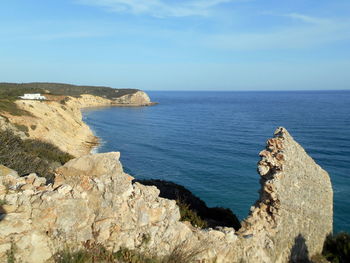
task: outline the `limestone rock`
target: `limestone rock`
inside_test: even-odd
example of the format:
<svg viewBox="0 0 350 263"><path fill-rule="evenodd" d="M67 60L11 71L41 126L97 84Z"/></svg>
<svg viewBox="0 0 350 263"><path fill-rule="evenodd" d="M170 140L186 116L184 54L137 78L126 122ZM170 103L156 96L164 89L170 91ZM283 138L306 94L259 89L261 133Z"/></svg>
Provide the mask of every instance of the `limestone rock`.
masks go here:
<svg viewBox="0 0 350 263"><path fill-rule="evenodd" d="M121 97L114 100L114 103L119 104L125 104L141 106L144 105L146 106L151 104L151 101L149 97L145 92L141 91L137 91L136 93L132 94L125 95Z"/></svg>
<svg viewBox="0 0 350 263"><path fill-rule="evenodd" d="M132 177L123 172L118 153L108 153L82 156L57 169L57 175L53 184L46 185L44 180L34 174L24 177L20 177L10 169L0 166L0 226L0 262L6 262L6 251L11 247L11 243L16 245L16 259L20 262L40 263L49 260L54 253L69 245L79 248L83 242L91 242L100 243L110 250L116 251L121 247L162 255L168 254L176 248L197 250L196 259L202 262L279 262L300 261L321 251L326 235L332 231L333 202L332 189L328 174L314 162L284 128L278 128L273 139L268 140L266 149L260 153L261 159L259 163L262 186L260 198L238 232L232 228L222 227L215 229L198 229L185 222L180 222L180 213L175 201L159 197L159 190L153 186L145 186L139 183L132 183Z"/></svg>

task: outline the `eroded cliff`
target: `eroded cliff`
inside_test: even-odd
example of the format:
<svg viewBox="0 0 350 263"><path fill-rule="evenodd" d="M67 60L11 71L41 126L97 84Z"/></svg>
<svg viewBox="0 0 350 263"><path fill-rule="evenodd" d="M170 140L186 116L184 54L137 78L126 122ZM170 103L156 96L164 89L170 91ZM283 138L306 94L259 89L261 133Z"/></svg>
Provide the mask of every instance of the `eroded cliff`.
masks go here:
<svg viewBox="0 0 350 263"><path fill-rule="evenodd" d="M147 94L142 91L137 91L134 93L124 95L115 99L109 99L97 96L86 94L80 95L79 97L47 95L48 101L26 100L19 100L15 101L17 107L30 113L26 115L15 115L5 112L2 113L7 119L11 123L21 128L29 138L38 139L54 144L63 151L75 156L81 156L90 152L91 148L97 143L97 139L94 135L91 130L82 120L81 109L89 107L116 106L144 106L153 105Z"/></svg>
<svg viewBox="0 0 350 263"><path fill-rule="evenodd" d="M2 203L0 211L0 259L5 259L5 254L11 247L11 243L16 245L16 258L22 262L44 262L51 259L52 255L67 245L78 248L87 242L102 244L110 250L116 251L123 247L159 255L168 254L179 246L188 250L196 250L196 261L201 262L285 262L303 260L321 251L326 235L332 232L333 204L332 188L328 174L312 160L303 149L284 128L278 128L273 139L268 140L266 149L260 153L259 171L262 185L260 198L251 210L251 214L242 224L242 228L237 232L232 228L198 229L185 222L180 222L179 210L174 201L159 198L159 190L155 187L132 183L132 177L124 172L117 153L87 155L74 159L57 169L54 184L45 185L45 179L32 174L25 177L19 177L16 172L0 165L0 199Z"/></svg>

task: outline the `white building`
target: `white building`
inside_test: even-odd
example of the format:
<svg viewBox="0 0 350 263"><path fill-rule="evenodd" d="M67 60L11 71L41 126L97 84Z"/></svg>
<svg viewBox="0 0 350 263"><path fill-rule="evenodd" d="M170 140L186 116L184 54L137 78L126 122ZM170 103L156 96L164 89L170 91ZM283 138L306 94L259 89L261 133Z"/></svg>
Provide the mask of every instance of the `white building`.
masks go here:
<svg viewBox="0 0 350 263"><path fill-rule="evenodd" d="M20 96L21 99L34 100L46 100L46 97L41 95L40 93L35 93L37 94L24 94L24 96Z"/></svg>

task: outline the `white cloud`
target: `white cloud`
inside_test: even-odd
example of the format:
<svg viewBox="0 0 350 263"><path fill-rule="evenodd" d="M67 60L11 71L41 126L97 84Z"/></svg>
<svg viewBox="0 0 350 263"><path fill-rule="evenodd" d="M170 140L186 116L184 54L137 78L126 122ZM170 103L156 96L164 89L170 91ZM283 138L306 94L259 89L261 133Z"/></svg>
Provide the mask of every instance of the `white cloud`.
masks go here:
<svg viewBox="0 0 350 263"><path fill-rule="evenodd" d="M337 20L333 20L326 18L319 18L297 13L293 13L280 15L270 14L265 13L265 15L270 15L282 17L286 17L303 22L298 25L277 27L274 31L264 32L238 33L232 33L209 35L204 37L203 40L204 45L211 47L232 50L274 50L299 49L316 47L340 41L350 41L350 19Z"/></svg>
<svg viewBox="0 0 350 263"><path fill-rule="evenodd" d="M283 15L283 16L291 18L297 20L299 20L306 23L315 24L327 24L331 23L331 20L327 19L320 18L306 15L297 13L291 13L289 14Z"/></svg>
<svg viewBox="0 0 350 263"><path fill-rule="evenodd" d="M47 41L63 39L73 39L92 38L96 38L101 37L106 35L103 33L97 32L79 31L81 32L76 31L72 32L66 32L56 33L40 34L28 37L37 40L42 40Z"/></svg>
<svg viewBox="0 0 350 263"><path fill-rule="evenodd" d="M205 16L209 15L211 9L219 5L235 1L233 0L196 0L180 2L176 1L172 3L167 2L163 0L75 0L79 3L82 4L98 6L102 7L109 11L114 12L122 12L134 14L144 14L156 17L174 17L197 16Z"/></svg>

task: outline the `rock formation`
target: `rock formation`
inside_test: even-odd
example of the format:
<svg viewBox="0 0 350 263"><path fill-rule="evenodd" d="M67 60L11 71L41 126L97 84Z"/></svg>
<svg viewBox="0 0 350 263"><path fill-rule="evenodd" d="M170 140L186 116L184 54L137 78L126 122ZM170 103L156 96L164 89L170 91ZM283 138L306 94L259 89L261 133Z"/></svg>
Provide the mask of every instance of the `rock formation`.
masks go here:
<svg viewBox="0 0 350 263"><path fill-rule="evenodd" d="M138 91L133 94L130 94L122 96L114 100L114 103L119 104L131 106L135 105L138 106L145 106L152 105L152 104L149 97L145 92L141 91Z"/></svg>
<svg viewBox="0 0 350 263"><path fill-rule="evenodd" d="M261 176L261 188L260 198L251 210L251 214L242 224L242 228L237 232L232 228L198 229L185 222L180 222L179 210L174 201L159 197L159 190L155 187L132 182L133 177L123 172L118 153L87 155L74 159L57 169L54 184L45 185L45 179L33 174L20 178L16 172L0 165L0 262L6 262L5 254L14 243L16 250L15 256L21 262L44 262L50 259L54 253L62 249L67 245L78 248L88 241L103 244L107 249L116 251L122 247L163 255L169 253L177 247L182 246L186 249L197 249L199 262L280 262L299 261L321 251L326 235L332 232L332 187L327 173L313 161L284 128L278 128L273 139L268 140L266 149L260 153L259 172Z"/></svg>

